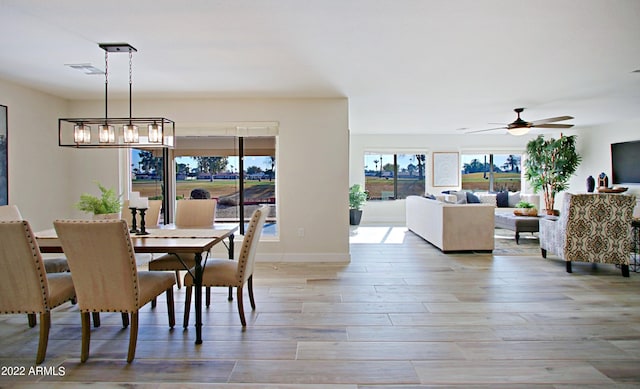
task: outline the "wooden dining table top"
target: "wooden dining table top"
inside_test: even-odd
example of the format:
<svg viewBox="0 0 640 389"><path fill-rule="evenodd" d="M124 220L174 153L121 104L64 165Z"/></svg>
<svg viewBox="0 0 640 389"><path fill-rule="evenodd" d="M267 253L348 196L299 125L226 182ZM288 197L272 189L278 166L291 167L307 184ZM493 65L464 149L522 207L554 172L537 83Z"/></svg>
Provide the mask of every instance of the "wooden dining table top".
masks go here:
<svg viewBox="0 0 640 389"><path fill-rule="evenodd" d="M179 251L196 253L210 250L215 245L232 235L238 230L238 226L231 226L208 228L179 228L172 225L163 225L162 227L147 229L148 235L138 235L132 232L131 236L134 249L137 253L162 253ZM35 233L36 239L40 248L41 252L50 253L63 253L62 248L55 229L49 229L41 231Z"/></svg>

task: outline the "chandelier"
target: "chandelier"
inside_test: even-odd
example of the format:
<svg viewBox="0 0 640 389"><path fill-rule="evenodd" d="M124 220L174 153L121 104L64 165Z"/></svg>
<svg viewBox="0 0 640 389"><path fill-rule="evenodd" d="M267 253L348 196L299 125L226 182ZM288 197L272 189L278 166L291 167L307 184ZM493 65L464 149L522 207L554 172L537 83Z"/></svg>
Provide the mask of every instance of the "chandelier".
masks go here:
<svg viewBox="0 0 640 389"><path fill-rule="evenodd" d="M175 137L175 123L171 120L161 117L132 117L132 55L138 50L126 43L102 43L98 46L105 51L105 111L104 118L58 118L58 126L59 146L81 148L173 148ZM109 53L129 53L129 118L109 118L108 113L108 59Z"/></svg>

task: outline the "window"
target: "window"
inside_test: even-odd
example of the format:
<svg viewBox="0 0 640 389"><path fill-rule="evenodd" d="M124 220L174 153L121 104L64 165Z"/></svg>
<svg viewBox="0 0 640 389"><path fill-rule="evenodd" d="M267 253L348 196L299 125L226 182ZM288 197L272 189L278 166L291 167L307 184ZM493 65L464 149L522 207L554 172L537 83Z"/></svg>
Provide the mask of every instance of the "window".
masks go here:
<svg viewBox="0 0 640 389"><path fill-rule="evenodd" d="M171 169L163 163L165 158L170 159L169 153L164 152L159 155L154 151L131 149L131 161L130 178L132 191L140 192L140 196L151 199L167 199L166 193L173 193L174 186L176 199L191 198L193 189L203 189L194 195L205 195L217 199L216 222L240 223L240 234L242 234L254 210L264 204L270 205L271 210L266 222L262 235L278 236L276 200L276 182L277 178L276 161L276 136L194 136L180 138L180 147L172 150L175 172L175 177L163 177L171 174ZM162 212L162 220L172 220L171 214L167 219L165 209L171 209L171 203L165 200Z"/></svg>
<svg viewBox="0 0 640 389"><path fill-rule="evenodd" d="M139 149L131 149L131 175L132 191L139 192L141 197L147 197L152 200L163 198L163 160L162 156L157 156L151 151Z"/></svg>
<svg viewBox="0 0 640 389"><path fill-rule="evenodd" d="M365 153L364 169L365 177L365 191L367 191L370 200L384 200L403 199L410 195L423 195L425 192L425 163L426 159L425 154L395 154Z"/></svg>
<svg viewBox="0 0 640 389"><path fill-rule="evenodd" d="M521 191L521 154L462 154L462 166L461 173L463 190L484 191L488 191L492 192L505 190L512 191Z"/></svg>
<svg viewBox="0 0 640 389"><path fill-rule="evenodd" d="M268 203L271 209L262 234L276 236L278 232L276 220L276 183L277 179L276 160L276 136L237 137L233 136L208 136L181 140L180 147L175 150L176 181L176 197L181 198L189 198L194 189L203 189L212 198L217 199L216 221L237 223L242 220L241 235L255 208Z"/></svg>

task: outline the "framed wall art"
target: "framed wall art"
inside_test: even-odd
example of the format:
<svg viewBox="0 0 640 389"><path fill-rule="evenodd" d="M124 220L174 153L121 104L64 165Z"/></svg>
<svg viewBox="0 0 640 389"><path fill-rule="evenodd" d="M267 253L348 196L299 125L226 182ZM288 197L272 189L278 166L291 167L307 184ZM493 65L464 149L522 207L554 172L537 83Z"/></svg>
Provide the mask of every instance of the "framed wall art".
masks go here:
<svg viewBox="0 0 640 389"><path fill-rule="evenodd" d="M8 141L7 137L8 131L7 106L0 105L0 205L8 205Z"/></svg>
<svg viewBox="0 0 640 389"><path fill-rule="evenodd" d="M457 187L459 184L460 171L459 170L459 152L435 152L431 155L433 159L432 164L432 178L434 187Z"/></svg>

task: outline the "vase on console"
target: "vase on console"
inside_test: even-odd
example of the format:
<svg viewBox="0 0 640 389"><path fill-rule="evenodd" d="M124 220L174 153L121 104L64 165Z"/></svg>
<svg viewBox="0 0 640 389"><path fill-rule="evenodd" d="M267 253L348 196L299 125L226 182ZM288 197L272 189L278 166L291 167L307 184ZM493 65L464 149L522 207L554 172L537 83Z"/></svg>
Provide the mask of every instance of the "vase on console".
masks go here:
<svg viewBox="0 0 640 389"><path fill-rule="evenodd" d="M591 175L589 176L588 177L586 181L587 189L588 194L589 193L593 193L595 189L595 180Z"/></svg>

